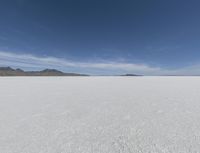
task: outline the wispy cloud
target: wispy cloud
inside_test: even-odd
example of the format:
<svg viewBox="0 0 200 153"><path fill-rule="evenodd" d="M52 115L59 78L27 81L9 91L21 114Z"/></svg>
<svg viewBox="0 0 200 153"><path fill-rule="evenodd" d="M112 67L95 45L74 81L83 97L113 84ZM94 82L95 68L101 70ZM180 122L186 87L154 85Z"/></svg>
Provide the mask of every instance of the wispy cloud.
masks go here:
<svg viewBox="0 0 200 153"><path fill-rule="evenodd" d="M66 71L70 70L71 71L78 72L82 72L94 74L96 73L107 74L133 73L139 74L150 75L161 75L165 74L170 75L196 75L200 74L200 65L195 65L182 68L178 69L170 70L158 67L151 66L147 64L142 64L130 63L115 61L92 62L81 62L68 60L63 58L47 57L38 57L33 55L27 54L17 54L9 52L5 52L1 51L0 54L0 66L7 66L23 68L31 70L32 69L54 68L55 68Z"/></svg>

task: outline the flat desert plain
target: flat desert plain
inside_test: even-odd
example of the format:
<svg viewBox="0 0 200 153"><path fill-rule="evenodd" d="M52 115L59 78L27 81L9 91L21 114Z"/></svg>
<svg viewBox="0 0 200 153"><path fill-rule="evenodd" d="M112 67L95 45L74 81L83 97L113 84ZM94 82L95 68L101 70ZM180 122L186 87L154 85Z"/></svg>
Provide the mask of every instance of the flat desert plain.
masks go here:
<svg viewBox="0 0 200 153"><path fill-rule="evenodd" d="M0 77L0 153L196 153L200 152L200 77Z"/></svg>

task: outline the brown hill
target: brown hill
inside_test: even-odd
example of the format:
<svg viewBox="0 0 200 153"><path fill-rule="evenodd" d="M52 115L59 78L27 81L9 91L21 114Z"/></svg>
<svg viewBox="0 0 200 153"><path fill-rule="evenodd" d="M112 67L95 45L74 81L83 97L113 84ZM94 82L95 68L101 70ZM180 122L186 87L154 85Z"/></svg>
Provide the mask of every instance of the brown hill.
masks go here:
<svg viewBox="0 0 200 153"><path fill-rule="evenodd" d="M24 71L20 69L14 69L10 67L0 67L0 76L87 76L89 75L74 73L66 73L59 71L55 69L47 69L40 71Z"/></svg>

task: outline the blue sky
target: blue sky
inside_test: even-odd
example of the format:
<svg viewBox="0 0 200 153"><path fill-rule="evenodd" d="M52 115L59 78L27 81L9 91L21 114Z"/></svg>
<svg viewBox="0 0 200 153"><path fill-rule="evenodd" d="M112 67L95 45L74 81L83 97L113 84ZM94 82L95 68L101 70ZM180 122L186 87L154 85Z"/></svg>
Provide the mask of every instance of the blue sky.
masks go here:
<svg viewBox="0 0 200 153"><path fill-rule="evenodd" d="M200 1L196 0L166 0L168 1L159 0L84 0L0 0L0 66L11 66L15 68L22 68L26 70L38 70L46 68L55 68L67 72L76 72L94 74L109 74L136 73L148 75L176 74L191 75L200 74Z"/></svg>

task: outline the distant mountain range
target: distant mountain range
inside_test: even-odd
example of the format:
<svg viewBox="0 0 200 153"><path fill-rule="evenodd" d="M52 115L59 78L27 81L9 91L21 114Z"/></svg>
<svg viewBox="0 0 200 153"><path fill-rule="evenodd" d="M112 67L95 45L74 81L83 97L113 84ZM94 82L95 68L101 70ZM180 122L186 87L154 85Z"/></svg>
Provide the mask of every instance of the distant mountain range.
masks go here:
<svg viewBox="0 0 200 153"><path fill-rule="evenodd" d="M19 69L14 69L10 67L0 67L0 76L88 76L90 75L75 73L67 73L54 69L45 69L41 71L25 71L21 69L17 68ZM141 76L143 75L131 74L126 74L122 75L113 75L116 76Z"/></svg>
<svg viewBox="0 0 200 153"><path fill-rule="evenodd" d="M45 69L41 71L25 71L21 69L14 69L10 67L0 67L0 76L87 76L89 75L74 73L66 73L59 71L55 69Z"/></svg>
<svg viewBox="0 0 200 153"><path fill-rule="evenodd" d="M123 75L119 75L122 76L141 76L143 75L131 74L127 74Z"/></svg>

